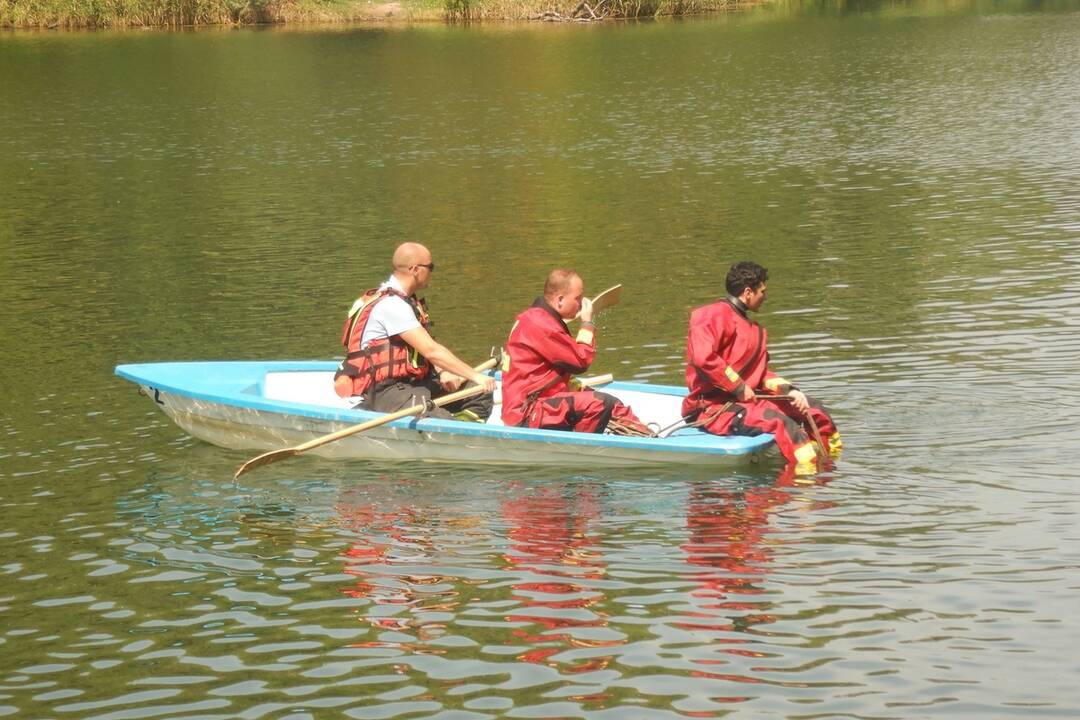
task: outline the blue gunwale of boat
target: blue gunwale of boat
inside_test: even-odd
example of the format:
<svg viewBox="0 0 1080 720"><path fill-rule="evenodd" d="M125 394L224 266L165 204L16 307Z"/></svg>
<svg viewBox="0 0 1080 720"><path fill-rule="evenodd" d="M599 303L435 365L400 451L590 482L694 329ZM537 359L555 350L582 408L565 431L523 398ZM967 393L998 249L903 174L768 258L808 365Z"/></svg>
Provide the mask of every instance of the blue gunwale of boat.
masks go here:
<svg viewBox="0 0 1080 720"><path fill-rule="evenodd" d="M328 408L324 406L265 399L263 393L265 374L271 372L303 372L334 371L339 364L334 361L206 361L202 362L170 362L117 365L114 374L135 383L178 395L228 406L353 424L380 417L380 413L358 410ZM386 426L453 435L509 439L521 439L598 447L608 446L671 452L740 455L765 449L773 443L772 436L767 434L754 437L729 436L721 439L700 431L684 435L676 434L663 438L644 438L545 430L412 417L392 421ZM609 384L608 388L684 397L686 388L621 381Z"/></svg>

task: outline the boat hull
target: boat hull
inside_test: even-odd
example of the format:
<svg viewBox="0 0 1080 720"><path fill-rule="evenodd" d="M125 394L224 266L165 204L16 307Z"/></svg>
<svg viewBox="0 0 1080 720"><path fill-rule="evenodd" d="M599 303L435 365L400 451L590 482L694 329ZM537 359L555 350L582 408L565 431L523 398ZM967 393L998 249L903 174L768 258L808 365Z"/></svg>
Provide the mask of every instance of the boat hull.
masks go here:
<svg viewBox="0 0 1080 720"><path fill-rule="evenodd" d="M226 449L265 451L293 446L380 416L374 413L350 409L348 404L323 390L331 388L332 363L166 363L118 366L117 374L138 384L146 395L187 434ZM391 461L424 461L479 464L510 464L582 466L633 466L659 464L713 465L756 461L775 446L768 435L755 438L718 438L695 430L660 439L651 439L505 427L494 418L490 425L423 418L406 418L314 448L307 453L328 458ZM658 424L670 419L681 401L682 389L616 382L604 389L636 405L649 406Z"/></svg>

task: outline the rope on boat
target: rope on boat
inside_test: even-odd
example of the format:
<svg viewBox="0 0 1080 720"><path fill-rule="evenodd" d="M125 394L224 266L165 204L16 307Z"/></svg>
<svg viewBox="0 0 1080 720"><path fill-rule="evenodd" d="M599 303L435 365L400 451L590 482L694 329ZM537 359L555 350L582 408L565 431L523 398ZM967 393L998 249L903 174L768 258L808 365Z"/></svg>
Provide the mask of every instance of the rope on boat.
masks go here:
<svg viewBox="0 0 1080 720"><path fill-rule="evenodd" d="M696 420L691 421L685 416L668 426L657 431L656 437L668 437L675 429L682 429L681 425L687 428L694 428L709 424L721 414L729 409L736 402L730 401L711 414L706 415L700 414Z"/></svg>

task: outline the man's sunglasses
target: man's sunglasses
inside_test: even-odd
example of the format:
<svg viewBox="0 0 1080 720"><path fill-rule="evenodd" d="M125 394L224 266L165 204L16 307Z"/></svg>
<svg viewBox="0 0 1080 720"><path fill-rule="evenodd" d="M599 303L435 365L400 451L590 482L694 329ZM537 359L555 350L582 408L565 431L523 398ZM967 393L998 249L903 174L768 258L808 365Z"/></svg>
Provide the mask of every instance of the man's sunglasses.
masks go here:
<svg viewBox="0 0 1080 720"><path fill-rule="evenodd" d="M433 261L432 263L422 264L416 264L415 267L425 267L429 269L429 271L434 272L435 268L435 264Z"/></svg>

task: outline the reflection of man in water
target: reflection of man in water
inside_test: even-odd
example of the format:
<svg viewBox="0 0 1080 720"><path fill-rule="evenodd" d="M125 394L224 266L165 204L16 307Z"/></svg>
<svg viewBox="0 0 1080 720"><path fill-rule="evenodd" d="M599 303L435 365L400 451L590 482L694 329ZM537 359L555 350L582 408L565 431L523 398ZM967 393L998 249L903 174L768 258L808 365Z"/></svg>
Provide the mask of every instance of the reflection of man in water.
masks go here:
<svg viewBox="0 0 1080 720"><path fill-rule="evenodd" d="M605 566L596 548L602 542L593 529L598 524L600 511L590 490L547 485L510 496L502 504L510 546L503 555L506 570L522 578L512 584L515 607L504 618L512 627L513 644L527 643L536 647L517 656L520 661L556 665L573 673L605 668L611 656L593 657L575 663L550 661L549 657L573 647L599 647L624 643L577 635L575 631L606 626L605 617L589 608L607 598L589 583L605 576ZM394 571L420 560L435 562L440 551L432 530L446 521L409 505L382 510L372 503L338 504L342 525L356 532L354 542L343 554L346 560L344 572L358 579L340 591L351 597L370 600L372 605L359 612L375 628L408 632L415 629L417 642L429 641L445 630L446 620L424 623L423 614L430 609L455 614L477 596L472 584L459 578L409 574ZM436 579L439 585L454 584L451 589L428 588Z"/></svg>
<svg viewBox="0 0 1080 720"><path fill-rule="evenodd" d="M702 569L692 575L701 586L690 595L706 600L699 607L709 613L679 624L683 627L696 630L731 631L774 620L773 616L762 613L771 604L746 597L763 594L758 579L765 575L772 560L770 519L773 512L791 501L792 495L778 486L740 488L711 483L693 485L687 507L687 528L691 536L683 546L687 562ZM728 638L727 642L746 642L738 638Z"/></svg>
<svg viewBox="0 0 1080 720"><path fill-rule="evenodd" d="M595 549L602 540L592 529L599 521L600 512L592 493L585 487L556 485L526 491L503 502L503 514L509 525L510 548L503 556L509 565L506 570L527 575L534 573L543 579L514 582L515 597L525 607L507 616L507 620L514 623L527 622L540 628L524 627L512 630L514 638L540 646L517 657L522 661L553 664L548 658L573 646L598 646L623 643L575 638L574 629L606 626L605 617L590 610L590 619L581 619L580 612L571 614L573 609L585 610L606 599L603 592L587 583L604 577L606 571L602 558ZM610 661L610 657L601 657L574 664L569 669L576 672L602 668ZM566 632L552 634L558 628Z"/></svg>
<svg viewBox="0 0 1080 720"><path fill-rule="evenodd" d="M375 627L402 631L415 628L418 640L426 640L423 624L417 621L417 614L427 609L420 601L434 594L419 592L415 588L424 586L429 578L425 576L394 573L391 568L415 562L418 556L426 558L435 553L429 530L424 523L430 518L419 509L409 506L400 506L391 511L380 511L374 504L342 504L337 505L342 525L356 531L355 542L343 553L347 563L343 572L359 579L340 590L349 597L369 599L373 604L365 619ZM392 606L395 610L387 613L386 606ZM439 597L437 602L444 603L444 599Z"/></svg>

